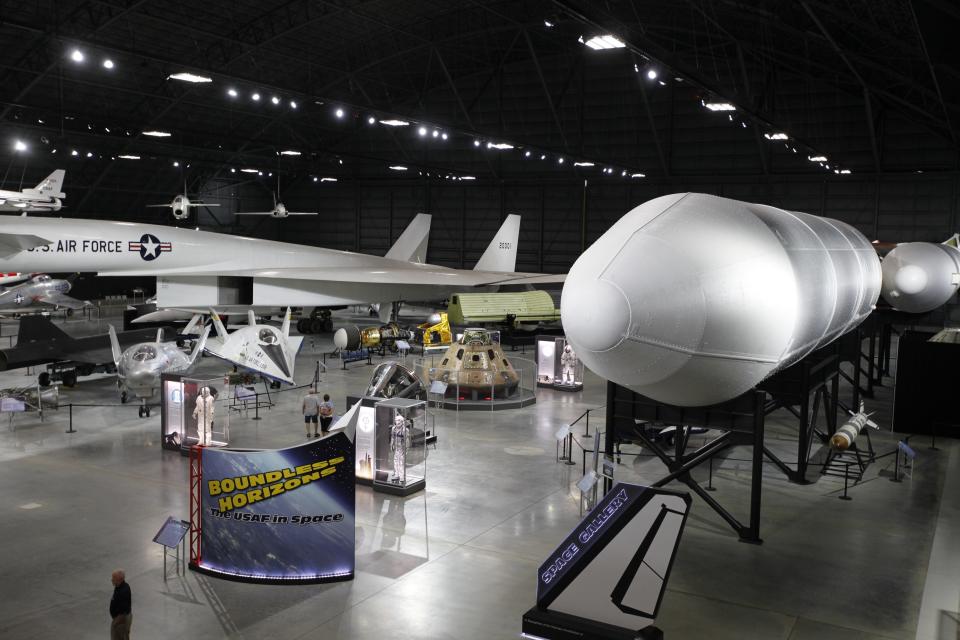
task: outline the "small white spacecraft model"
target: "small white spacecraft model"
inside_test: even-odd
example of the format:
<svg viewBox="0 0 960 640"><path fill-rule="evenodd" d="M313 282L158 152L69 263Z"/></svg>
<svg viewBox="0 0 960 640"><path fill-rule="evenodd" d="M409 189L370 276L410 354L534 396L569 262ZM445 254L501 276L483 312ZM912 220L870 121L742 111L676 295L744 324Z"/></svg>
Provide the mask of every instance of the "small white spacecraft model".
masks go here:
<svg viewBox="0 0 960 640"><path fill-rule="evenodd" d="M290 336L291 310L287 308L281 328L265 324L257 324L253 310L248 310L248 326L242 327L229 334L216 311L211 308L210 313L216 336L209 338L206 343L206 351L210 354L244 368L264 375L269 378L294 385L294 373L295 359L303 340L303 336Z"/></svg>

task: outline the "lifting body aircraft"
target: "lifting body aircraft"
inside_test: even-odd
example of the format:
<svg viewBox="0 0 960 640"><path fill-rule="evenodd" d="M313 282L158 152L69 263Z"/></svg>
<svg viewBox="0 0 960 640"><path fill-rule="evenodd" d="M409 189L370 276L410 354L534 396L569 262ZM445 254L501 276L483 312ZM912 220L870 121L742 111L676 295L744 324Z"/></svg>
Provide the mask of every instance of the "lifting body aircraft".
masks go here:
<svg viewBox="0 0 960 640"><path fill-rule="evenodd" d="M139 417L150 417L150 408L147 403L156 395L160 388L162 374L167 373L187 372L191 369L204 349L210 330L208 325L188 356L174 342L163 342L163 329L158 330L155 341L135 344L122 351L114 328L110 324L109 329L113 359L117 369L118 385L121 395L121 402L126 402L131 393L140 400Z"/></svg>
<svg viewBox="0 0 960 640"><path fill-rule="evenodd" d="M296 356L302 344L303 336L290 336L290 327L291 313L289 307L285 313L283 322L280 328L265 324L257 324L254 311L248 310L248 324L228 333L216 311L210 308L210 316L217 335L206 341L206 350L209 354L272 379L289 384L294 384L293 376Z"/></svg>
<svg viewBox="0 0 960 640"><path fill-rule="evenodd" d="M62 208L62 201L65 197L62 188L65 175L65 170L58 169L53 172L33 188L28 188L21 191L14 191L0 190L0 211L5 212L58 211Z"/></svg>

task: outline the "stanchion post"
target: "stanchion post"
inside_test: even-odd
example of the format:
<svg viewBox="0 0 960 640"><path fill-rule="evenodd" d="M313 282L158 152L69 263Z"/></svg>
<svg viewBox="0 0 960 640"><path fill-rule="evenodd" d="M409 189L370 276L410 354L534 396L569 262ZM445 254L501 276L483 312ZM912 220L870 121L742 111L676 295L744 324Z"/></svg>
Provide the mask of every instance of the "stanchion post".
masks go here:
<svg viewBox="0 0 960 640"><path fill-rule="evenodd" d="M708 485L705 489L708 491L712 492L716 490L712 483L712 475L713 457L710 457L708 462L709 466Z"/></svg>
<svg viewBox="0 0 960 640"><path fill-rule="evenodd" d="M569 453L566 462L567 465L575 465L575 463L572 459L573 441L573 436L572 432L567 435L567 440L569 447Z"/></svg>
<svg viewBox="0 0 960 640"><path fill-rule="evenodd" d="M65 433L75 433L76 431L73 427L73 422L72 415L73 403L68 404L69 416L69 424L68 429Z"/></svg>
<svg viewBox="0 0 960 640"><path fill-rule="evenodd" d="M591 438L592 436L589 431L590 410L588 409L586 413L586 424L585 433L583 437L586 438Z"/></svg>
<svg viewBox="0 0 960 640"><path fill-rule="evenodd" d="M845 464L844 483L844 490L843 495L839 496L839 499L848 501L853 499L848 495L848 488L849 470L850 464L849 462Z"/></svg>
<svg viewBox="0 0 960 640"><path fill-rule="evenodd" d="M255 392L255 416L251 419L253 420L257 420L257 421L261 419L259 415L259 392Z"/></svg>
<svg viewBox="0 0 960 640"><path fill-rule="evenodd" d="M889 480L892 482L901 482L899 469L900 465L900 457L901 453L899 447L899 442L895 454L895 464L894 477Z"/></svg>

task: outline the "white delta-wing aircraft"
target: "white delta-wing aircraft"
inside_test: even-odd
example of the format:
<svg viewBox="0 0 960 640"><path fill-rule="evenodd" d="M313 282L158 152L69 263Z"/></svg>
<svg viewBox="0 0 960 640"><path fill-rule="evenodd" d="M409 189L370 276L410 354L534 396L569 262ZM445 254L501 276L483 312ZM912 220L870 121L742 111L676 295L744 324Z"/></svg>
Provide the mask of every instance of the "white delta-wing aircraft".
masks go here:
<svg viewBox="0 0 960 640"><path fill-rule="evenodd" d="M56 170L33 188L27 188L20 191L14 191L0 190L0 211L8 212L59 211L62 207L62 200L66 197L62 189L66 170Z"/></svg>
<svg viewBox="0 0 960 640"><path fill-rule="evenodd" d="M464 289L515 284L540 284L564 281L561 274L514 273L520 216L508 216L474 270L456 269L422 263L416 249L426 244L426 238L414 233L400 239L385 257L203 231L129 222L15 217L0 218L0 271L94 272L106 276L157 276L157 307L232 309L254 307L282 308L287 306L328 307L375 302L390 303L412 300L437 300ZM412 258L402 259L393 256L410 254Z"/></svg>
<svg viewBox="0 0 960 640"><path fill-rule="evenodd" d="M294 385L294 373L295 359L303 341L303 336L290 336L291 311L287 307L281 327L257 323L254 311L248 309L248 325L228 333L216 311L211 307L210 317L217 336L208 338L205 346L207 353L241 367L262 374L271 379Z"/></svg>

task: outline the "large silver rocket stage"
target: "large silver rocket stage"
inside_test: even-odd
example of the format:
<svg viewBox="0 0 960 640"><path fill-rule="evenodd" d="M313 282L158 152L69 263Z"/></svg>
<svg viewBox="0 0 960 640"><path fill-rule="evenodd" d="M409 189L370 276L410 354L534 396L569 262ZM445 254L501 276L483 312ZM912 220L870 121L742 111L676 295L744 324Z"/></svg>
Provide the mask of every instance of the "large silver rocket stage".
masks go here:
<svg viewBox="0 0 960 640"><path fill-rule="evenodd" d="M657 401L684 406L697 406L726 401L750 389L762 380L854 328L870 314L884 284L896 282L904 266L916 267L925 273L901 275L899 281L908 285L892 302L934 308L955 292L954 273L942 273L942 263L955 264L940 256L960 256L952 247L920 265L891 264L891 275L881 274L881 264L870 241L850 225L836 220L702 194L687 193L658 197L631 210L584 252L571 269L563 287L561 310L565 333L586 365L594 372Z"/></svg>

